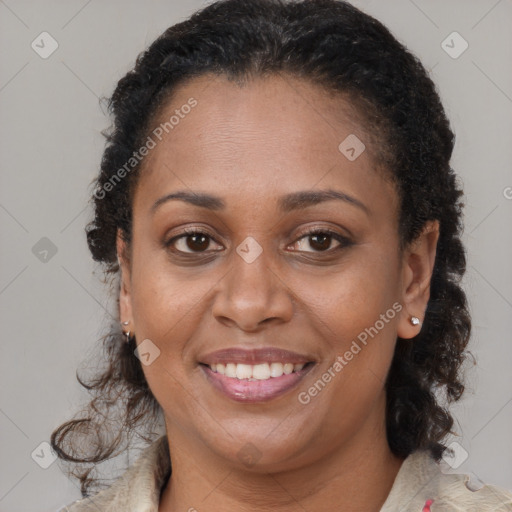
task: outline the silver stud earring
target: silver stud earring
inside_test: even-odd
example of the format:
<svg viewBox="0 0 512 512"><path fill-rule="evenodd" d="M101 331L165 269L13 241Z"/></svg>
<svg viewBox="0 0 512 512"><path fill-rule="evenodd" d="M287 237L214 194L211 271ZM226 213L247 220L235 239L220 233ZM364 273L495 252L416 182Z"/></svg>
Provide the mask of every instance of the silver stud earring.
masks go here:
<svg viewBox="0 0 512 512"><path fill-rule="evenodd" d="M418 317L412 316L410 319L411 324L414 325L419 325L420 323L420 321Z"/></svg>
<svg viewBox="0 0 512 512"><path fill-rule="evenodd" d="M126 332L126 331L123 330L122 332L126 337L126 343L129 343L131 338L131 331ZM125 321L121 323L123 326L127 326L129 323L129 321Z"/></svg>

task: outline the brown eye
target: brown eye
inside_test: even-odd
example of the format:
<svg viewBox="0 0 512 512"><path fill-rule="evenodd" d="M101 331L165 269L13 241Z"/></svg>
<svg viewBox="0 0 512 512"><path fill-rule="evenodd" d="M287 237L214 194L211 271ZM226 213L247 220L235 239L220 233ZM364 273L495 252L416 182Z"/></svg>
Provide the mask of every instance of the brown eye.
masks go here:
<svg viewBox="0 0 512 512"><path fill-rule="evenodd" d="M193 230L186 230L184 233L178 236L174 237L166 243L166 247L171 247L173 251L190 254L206 252L213 238L205 232Z"/></svg>
<svg viewBox="0 0 512 512"><path fill-rule="evenodd" d="M332 252L342 247L350 245L350 240L347 238L335 232L325 229L316 229L303 234L295 243L299 245L299 250L306 252ZM333 249L331 247L333 240L337 242L338 246ZM308 244L314 251L308 251L307 248Z"/></svg>

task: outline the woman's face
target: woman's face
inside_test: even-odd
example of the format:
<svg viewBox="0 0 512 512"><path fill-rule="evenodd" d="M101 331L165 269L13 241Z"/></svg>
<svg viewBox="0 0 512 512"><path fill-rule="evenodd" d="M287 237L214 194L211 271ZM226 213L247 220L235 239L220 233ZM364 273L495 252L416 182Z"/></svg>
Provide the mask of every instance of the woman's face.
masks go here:
<svg viewBox="0 0 512 512"><path fill-rule="evenodd" d="M288 468L309 463L350 445L369 448L384 438L385 380L393 355L397 335L410 339L421 329L409 323L411 314L423 318L427 297L436 239L418 245L416 253L399 251L397 194L392 184L376 168L369 154L374 149L355 119L348 103L339 97L329 97L317 86L289 77L258 78L242 88L222 77L203 76L181 87L163 111L150 136L155 144L145 159L133 203L133 233L130 261L122 258L121 320L130 320L130 331L135 332L147 380L164 413L169 437L198 455L256 468ZM334 196L323 198L309 196L331 190ZM174 116L166 131L157 127ZM121 255L124 243L118 237L118 250ZM164 198L179 191L181 198Z"/></svg>

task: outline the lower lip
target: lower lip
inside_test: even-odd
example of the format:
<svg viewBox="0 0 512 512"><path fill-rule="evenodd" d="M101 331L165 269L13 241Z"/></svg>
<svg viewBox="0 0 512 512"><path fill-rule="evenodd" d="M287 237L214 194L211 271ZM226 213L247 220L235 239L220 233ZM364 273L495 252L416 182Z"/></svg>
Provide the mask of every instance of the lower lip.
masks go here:
<svg viewBox="0 0 512 512"><path fill-rule="evenodd" d="M287 375L285 374L279 377L272 377L266 380L257 380L251 381L228 377L219 373L212 371L208 366L200 364L200 366L211 384L225 395L230 398L236 401L249 403L264 402L271 400L282 395L298 385L298 384L309 371L314 364L309 364L299 371Z"/></svg>

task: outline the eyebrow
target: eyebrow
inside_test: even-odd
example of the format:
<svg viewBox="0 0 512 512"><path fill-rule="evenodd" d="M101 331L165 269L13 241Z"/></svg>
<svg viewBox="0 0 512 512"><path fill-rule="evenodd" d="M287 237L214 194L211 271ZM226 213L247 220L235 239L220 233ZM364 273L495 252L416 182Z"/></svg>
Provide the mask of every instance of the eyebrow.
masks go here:
<svg viewBox="0 0 512 512"><path fill-rule="evenodd" d="M359 200L345 193L331 189L294 192L281 197L278 201L278 206L281 211L285 213L304 208L332 200L337 200L345 202L359 208L369 215L369 209ZM151 213L154 214L161 205L172 200L180 200L202 208L217 211L224 210L226 206L225 202L219 197L204 193L185 191L177 191L164 196L158 199L151 208Z"/></svg>

